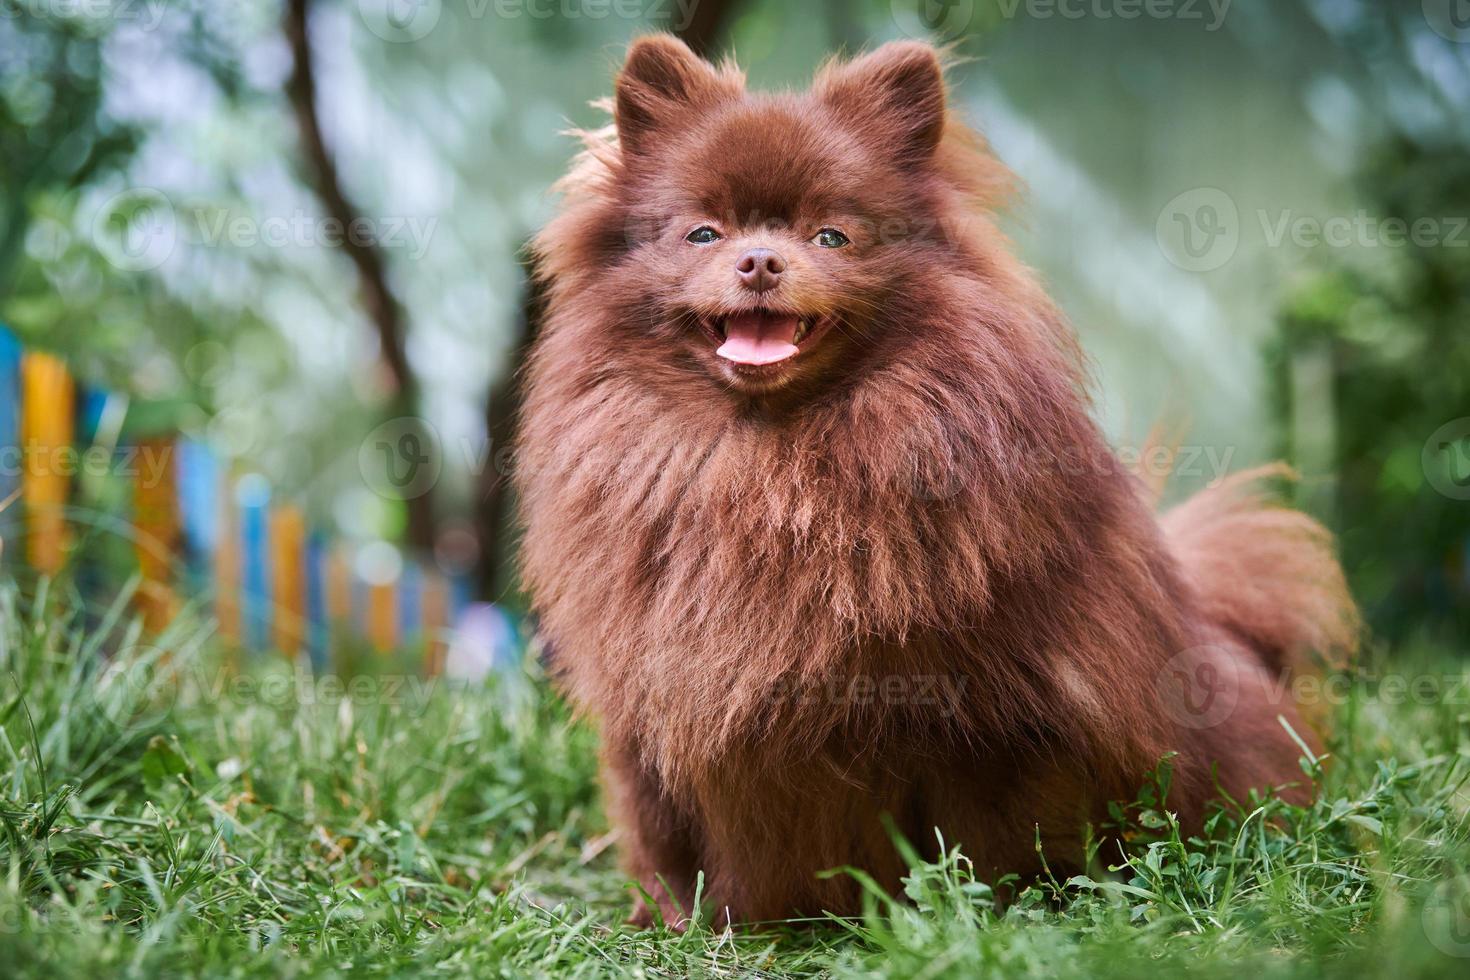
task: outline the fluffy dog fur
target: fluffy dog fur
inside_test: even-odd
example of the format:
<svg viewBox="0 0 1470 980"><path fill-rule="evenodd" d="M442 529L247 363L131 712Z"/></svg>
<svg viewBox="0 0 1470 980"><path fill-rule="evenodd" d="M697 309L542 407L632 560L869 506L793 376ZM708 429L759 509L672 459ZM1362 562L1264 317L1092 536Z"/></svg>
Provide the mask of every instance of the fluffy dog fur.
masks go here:
<svg viewBox="0 0 1470 980"><path fill-rule="evenodd" d="M672 921L688 908L700 869L711 905L737 922L860 908L854 881L818 872L851 864L895 888L904 870L884 817L916 844L933 846L936 826L988 876L1038 870L1037 832L1053 869L1079 863L1084 825L1102 820L1108 800L1129 799L1162 756L1177 752L1169 806L1197 825L1218 786L1233 795L1300 782L1299 751L1276 717L1308 733L1276 680L1301 654L1345 652L1354 642L1354 614L1325 531L1304 516L1268 506L1248 474L1206 492L1160 520L1090 419L1076 342L1030 271L1016 261L990 218L1010 183L1007 173L948 112L940 60L930 46L905 42L823 68L807 94L750 94L734 65L710 66L669 36L636 41L617 80L613 129L584 135L588 149L564 185L565 205L536 243L549 306L529 367L518 468L525 575L564 690L602 725L605 790L626 866ZM759 307L836 325L774 369L742 369L714 354L721 318ZM777 248L788 266L777 289L757 295L736 281L735 261L750 246ZM852 244L818 248L813 233L840 227ZM719 228L719 241L692 245L685 236L703 224Z"/></svg>

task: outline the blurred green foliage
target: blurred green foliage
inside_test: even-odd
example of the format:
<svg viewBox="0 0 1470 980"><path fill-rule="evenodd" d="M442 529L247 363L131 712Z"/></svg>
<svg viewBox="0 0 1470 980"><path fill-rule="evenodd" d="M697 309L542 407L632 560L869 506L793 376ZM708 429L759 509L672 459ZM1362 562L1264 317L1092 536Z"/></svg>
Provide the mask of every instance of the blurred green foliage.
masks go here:
<svg viewBox="0 0 1470 980"><path fill-rule="evenodd" d="M1326 516L1337 525L1345 565L1372 627L1383 639L1400 642L1420 634L1457 644L1470 635L1470 477L1464 470L1470 447L1470 173L1470 156L1459 143L1428 144L1398 137L1370 156L1359 177L1364 200L1384 233L1395 218L1411 229L1401 245L1374 248L1372 264L1340 262L1315 269L1289 298L1282 312L1280 337L1269 349L1278 385L1286 455L1295 459L1316 435L1293 400L1306 395L1289 383L1294 362L1321 356L1329 365L1332 389L1317 427L1329 427L1330 467L1335 477L1325 496Z"/></svg>
<svg viewBox="0 0 1470 980"><path fill-rule="evenodd" d="M132 223L163 219L149 211L158 195L134 184L130 172L157 126L118 112L117 38L130 29L136 38L143 10L120 6L112 17L90 12L86 5L45 6L4 0L0 7L0 211L0 319L31 347L63 352L79 379L153 400L129 414L129 431L153 432L196 424L213 409L212 389L189 362L208 337L269 344L274 335L254 309L233 307L212 297L207 275L198 275L192 283L170 283L146 263L134 266L118 250ZM190 2L169 7L167 42L187 62L212 79L223 99L236 92L240 54L219 38Z"/></svg>
<svg viewBox="0 0 1470 980"><path fill-rule="evenodd" d="M0 17L0 47L5 52L0 64L0 293L13 293L17 274L28 270L20 262L37 200L78 188L125 163L136 148L140 135L135 128L117 122L103 112L102 35L84 21L11 15Z"/></svg>

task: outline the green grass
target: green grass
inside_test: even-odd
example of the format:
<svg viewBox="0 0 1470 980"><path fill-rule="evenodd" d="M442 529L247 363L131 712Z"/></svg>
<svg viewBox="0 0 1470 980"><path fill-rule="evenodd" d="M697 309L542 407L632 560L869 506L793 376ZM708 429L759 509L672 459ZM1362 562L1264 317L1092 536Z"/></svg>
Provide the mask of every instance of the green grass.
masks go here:
<svg viewBox="0 0 1470 980"><path fill-rule="evenodd" d="M1104 855L1093 878L1038 882L1002 911L959 855L915 867L902 902L872 895L867 916L760 932L714 931L699 922L685 934L622 927L630 902L597 801L594 734L575 723L533 670L481 687L422 682L388 662L350 687L313 679L266 657L233 675L202 629L181 624L146 642L118 610L86 616L66 597L21 598L7 585L0 598L0 976L324 975L967 976L1170 976L1185 970L1208 976L1462 976L1470 974L1470 860L1464 784L1470 772L1470 711L1450 682L1466 678L1461 664L1404 671L1440 678L1436 697L1386 697L1376 684L1358 684L1340 707L1329 766L1304 765L1323 784L1320 802L1306 810L1269 802L1217 817L1204 840L1184 841L1149 791L1128 813L1134 839L1126 862Z"/></svg>

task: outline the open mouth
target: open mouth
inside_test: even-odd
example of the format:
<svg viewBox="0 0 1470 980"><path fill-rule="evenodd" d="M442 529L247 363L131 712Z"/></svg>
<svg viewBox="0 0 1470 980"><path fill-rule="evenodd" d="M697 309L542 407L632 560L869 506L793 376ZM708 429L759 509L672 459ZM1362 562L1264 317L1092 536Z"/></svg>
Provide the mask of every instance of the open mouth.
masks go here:
<svg viewBox="0 0 1470 980"><path fill-rule="evenodd" d="M749 367L763 367L789 360L827 331L835 321L831 316L803 317L790 313L754 309L706 321L706 330L719 345L715 354L734 365Z"/></svg>

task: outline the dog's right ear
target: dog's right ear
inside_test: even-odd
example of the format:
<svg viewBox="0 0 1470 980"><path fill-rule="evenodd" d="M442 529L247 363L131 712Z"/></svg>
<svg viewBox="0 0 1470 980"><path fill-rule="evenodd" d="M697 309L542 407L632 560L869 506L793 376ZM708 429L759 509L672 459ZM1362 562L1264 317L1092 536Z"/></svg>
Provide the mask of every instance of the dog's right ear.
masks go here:
<svg viewBox="0 0 1470 980"><path fill-rule="evenodd" d="M646 152L659 130L692 109L703 108L740 93L739 76L720 71L697 55L681 40L669 34L655 34L640 38L633 43L615 86L615 120L620 144L625 155L640 155Z"/></svg>

